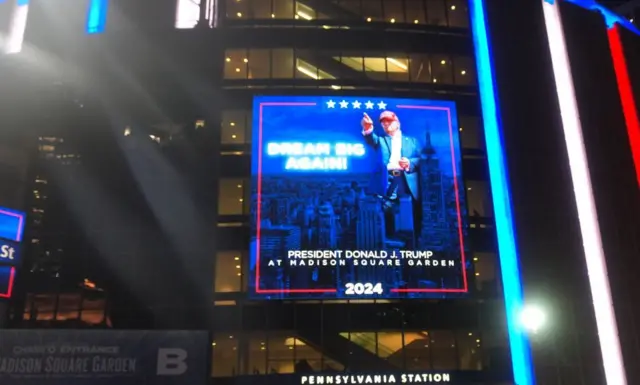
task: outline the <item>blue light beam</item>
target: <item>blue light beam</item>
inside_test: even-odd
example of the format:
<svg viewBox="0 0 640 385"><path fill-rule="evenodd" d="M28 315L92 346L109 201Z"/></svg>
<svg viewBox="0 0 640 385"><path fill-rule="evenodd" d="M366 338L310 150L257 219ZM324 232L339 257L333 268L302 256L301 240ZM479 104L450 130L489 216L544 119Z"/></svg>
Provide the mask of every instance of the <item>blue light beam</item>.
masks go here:
<svg viewBox="0 0 640 385"><path fill-rule="evenodd" d="M109 3L108 0L90 0L87 18L86 31L87 34L96 34L103 33L105 30L107 19L107 15Z"/></svg>
<svg viewBox="0 0 640 385"><path fill-rule="evenodd" d="M470 0L471 22L474 44L487 153L490 181L492 192L504 297L514 380L516 385L535 385L535 380L532 367L530 347L526 333L518 323L518 316L523 306L523 295L513 219L506 161L499 115L499 105L494 76L484 0Z"/></svg>

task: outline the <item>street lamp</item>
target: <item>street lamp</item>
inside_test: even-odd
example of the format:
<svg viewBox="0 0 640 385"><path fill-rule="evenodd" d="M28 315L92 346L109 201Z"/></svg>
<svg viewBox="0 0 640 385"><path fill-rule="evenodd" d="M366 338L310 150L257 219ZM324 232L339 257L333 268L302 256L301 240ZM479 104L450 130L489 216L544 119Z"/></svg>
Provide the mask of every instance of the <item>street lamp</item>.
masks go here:
<svg viewBox="0 0 640 385"><path fill-rule="evenodd" d="M547 320L547 316L545 311L540 307L536 305L530 304L524 306L521 311L519 315L519 321L522 327L529 332L534 334L538 332L541 328L545 326Z"/></svg>

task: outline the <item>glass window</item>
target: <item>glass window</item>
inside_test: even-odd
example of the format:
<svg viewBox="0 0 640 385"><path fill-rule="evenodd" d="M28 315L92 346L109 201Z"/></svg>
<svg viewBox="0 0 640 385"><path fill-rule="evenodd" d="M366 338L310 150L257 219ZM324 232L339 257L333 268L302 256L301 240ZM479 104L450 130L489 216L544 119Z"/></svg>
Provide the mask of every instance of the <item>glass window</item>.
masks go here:
<svg viewBox="0 0 640 385"><path fill-rule="evenodd" d="M461 116L459 119L459 132L461 144L462 148L473 149L483 149L483 139L480 130L480 118L472 116Z"/></svg>
<svg viewBox="0 0 640 385"><path fill-rule="evenodd" d="M227 18L234 19L250 18L249 11L249 1L247 0L242 1L234 0L226 0L226 14Z"/></svg>
<svg viewBox="0 0 640 385"><path fill-rule="evenodd" d="M405 332L404 354L405 352L406 368L409 370L420 370L431 369L431 351L429 334L423 331L413 332L407 332Z"/></svg>
<svg viewBox="0 0 640 385"><path fill-rule="evenodd" d="M243 285L243 275L245 266L243 253L239 251L223 251L217 253L215 265L215 292L219 293L232 292L238 292L242 291Z"/></svg>
<svg viewBox="0 0 640 385"><path fill-rule="evenodd" d="M427 24L431 25L440 26L447 26L447 17L445 9L445 4L444 0L425 0L426 6Z"/></svg>
<svg viewBox="0 0 640 385"><path fill-rule="evenodd" d="M426 14L423 0L405 0L405 4L406 22L416 24L426 24Z"/></svg>
<svg viewBox="0 0 640 385"><path fill-rule="evenodd" d="M248 60L248 79L267 79L271 77L270 68L271 63L270 54L270 50L266 49L253 49L249 51Z"/></svg>
<svg viewBox="0 0 640 385"><path fill-rule="evenodd" d="M497 288L496 274L497 276L497 255L493 253L474 253L473 260L475 274L476 290L490 294Z"/></svg>
<svg viewBox="0 0 640 385"><path fill-rule="evenodd" d="M268 368L269 374L277 374L294 373L294 348L296 344L296 339L293 334L281 332L274 332L269 334L268 343Z"/></svg>
<svg viewBox="0 0 640 385"><path fill-rule="evenodd" d="M272 17L271 1L267 0L242 0L245 1L250 1L249 17L256 19L268 19Z"/></svg>
<svg viewBox="0 0 640 385"><path fill-rule="evenodd" d="M221 333L216 335L214 340L212 343L212 377L228 377L238 375L238 345L236 336L233 334L223 334Z"/></svg>
<svg viewBox="0 0 640 385"><path fill-rule="evenodd" d="M482 217L493 217L493 212L490 191L488 183L484 181L477 181L469 180L465 182L467 190L467 199L468 211L471 216Z"/></svg>
<svg viewBox="0 0 640 385"><path fill-rule="evenodd" d="M276 19L293 19L294 13L294 0L273 0L273 6L272 17Z"/></svg>
<svg viewBox="0 0 640 385"><path fill-rule="evenodd" d="M224 78L227 79L246 79L248 71L248 58L247 51L243 49L244 50L226 50L225 55Z"/></svg>
<svg viewBox="0 0 640 385"><path fill-rule="evenodd" d="M453 84L453 66L450 57L443 55L433 55L431 63L432 75L432 83Z"/></svg>
<svg viewBox="0 0 640 385"><path fill-rule="evenodd" d="M411 55L409 60L410 80L413 82L419 82L430 83L432 82L431 69L431 64L427 55Z"/></svg>
<svg viewBox="0 0 640 385"><path fill-rule="evenodd" d="M456 333L457 346L460 362L459 368L462 370L482 370L482 356L480 353L480 349L476 340L478 339L479 333L471 331L467 332L465 331L460 331Z"/></svg>
<svg viewBox="0 0 640 385"><path fill-rule="evenodd" d="M247 369L244 373L250 375L267 374L267 353L266 346L267 338L265 332L254 332L252 333L248 333L246 338L247 342L246 347L247 351L246 355L247 361Z"/></svg>
<svg viewBox="0 0 640 385"><path fill-rule="evenodd" d="M305 373L311 370L317 372L322 370L322 353L314 348L306 344L302 341L296 338L294 339L295 347L295 372Z"/></svg>
<svg viewBox="0 0 640 385"><path fill-rule="evenodd" d="M409 81L409 61L408 57L400 54L390 54L386 59L387 73L389 81Z"/></svg>
<svg viewBox="0 0 640 385"><path fill-rule="evenodd" d="M340 13L336 12L336 16L331 18L335 19L362 19L366 17L362 9L362 0L338 0L340 1L335 1L340 8L345 11ZM366 3L377 3L373 0L371 0ZM379 7L379 0L378 5Z"/></svg>
<svg viewBox="0 0 640 385"><path fill-rule="evenodd" d="M243 110L231 110L222 112L221 143L224 144L243 144L249 142L250 136L250 123L248 120L250 113Z"/></svg>
<svg viewBox="0 0 640 385"><path fill-rule="evenodd" d="M403 5L403 1L393 0L384 0L382 5L384 10L385 16L385 21L392 23L404 23L405 21Z"/></svg>
<svg viewBox="0 0 640 385"><path fill-rule="evenodd" d="M367 22L380 22L384 21L384 15L382 9L382 0L372 0L368 1L362 1L362 11L364 17Z"/></svg>
<svg viewBox="0 0 640 385"><path fill-rule="evenodd" d="M244 213L245 181L240 178L224 178L219 180L219 215L243 215Z"/></svg>
<svg viewBox="0 0 640 385"><path fill-rule="evenodd" d="M468 13L466 1L462 0L447 0L446 2L447 6L448 26L453 27L468 28L469 24Z"/></svg>
<svg viewBox="0 0 640 385"><path fill-rule="evenodd" d="M456 57L453 62L454 70L454 79L456 85L475 85L475 68L474 63L472 58L468 57Z"/></svg>
<svg viewBox="0 0 640 385"><path fill-rule="evenodd" d="M438 370L453 370L458 368L458 356L454 332L447 330L439 330L429 332L431 338L430 343L431 356L433 369Z"/></svg>
<svg viewBox="0 0 640 385"><path fill-rule="evenodd" d="M294 55L292 49L274 49L271 54L272 66L271 64L272 72L272 78L287 79L293 78L294 70Z"/></svg>

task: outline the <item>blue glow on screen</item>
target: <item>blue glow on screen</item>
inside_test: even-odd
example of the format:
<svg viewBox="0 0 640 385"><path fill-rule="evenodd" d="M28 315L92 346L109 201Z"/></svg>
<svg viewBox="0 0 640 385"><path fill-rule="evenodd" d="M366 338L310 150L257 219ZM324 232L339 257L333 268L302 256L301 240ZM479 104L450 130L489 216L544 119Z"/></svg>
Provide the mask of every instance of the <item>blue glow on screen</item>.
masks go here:
<svg viewBox="0 0 640 385"><path fill-rule="evenodd" d="M24 226L25 218L25 214L21 212L5 208L0 208L0 238L18 242L22 240L22 234Z"/></svg>
<svg viewBox="0 0 640 385"><path fill-rule="evenodd" d="M103 33L106 26L108 6L108 0L90 0L89 9L87 19L86 32L89 34L96 34Z"/></svg>
<svg viewBox="0 0 640 385"><path fill-rule="evenodd" d="M252 237L250 249L249 295L262 299L309 298L444 298L465 296L469 290L471 263L465 258L466 217L456 105L449 101L368 96L259 96L254 98L252 155L251 226Z"/></svg>
<svg viewBox="0 0 640 385"><path fill-rule="evenodd" d="M517 385L531 385L535 383L532 367L530 348L527 336L518 323L518 315L523 305L523 295L513 219L506 161L499 115L499 103L495 84L486 14L483 0L471 0L470 5L471 17L483 118L488 162L494 209L504 295L514 380Z"/></svg>

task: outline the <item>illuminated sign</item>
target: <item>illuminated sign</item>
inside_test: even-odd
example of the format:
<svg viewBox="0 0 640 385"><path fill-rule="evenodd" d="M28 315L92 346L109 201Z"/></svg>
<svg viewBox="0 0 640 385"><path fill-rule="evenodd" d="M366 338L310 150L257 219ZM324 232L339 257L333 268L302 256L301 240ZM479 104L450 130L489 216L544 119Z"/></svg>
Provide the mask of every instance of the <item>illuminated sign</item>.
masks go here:
<svg viewBox="0 0 640 385"><path fill-rule="evenodd" d="M0 298L10 298L12 294L15 275L15 268L8 266L0 266Z"/></svg>
<svg viewBox="0 0 640 385"><path fill-rule="evenodd" d="M14 242L0 240L0 265L2 264L19 265L21 258L21 249L19 244Z"/></svg>
<svg viewBox="0 0 640 385"><path fill-rule="evenodd" d="M443 297L468 293L464 222L466 214L460 165L460 151L455 103L443 101L365 97L257 97L254 101L252 180L252 236L250 270L250 294L257 298L394 298Z"/></svg>
<svg viewBox="0 0 640 385"><path fill-rule="evenodd" d="M25 215L24 213L9 209L5 208L0 208L0 239L4 239L11 240L19 243L22 239L22 231L23 233Z"/></svg>
<svg viewBox="0 0 640 385"><path fill-rule="evenodd" d="M320 375L304 375L300 377L300 385L339 385L362 384L420 384L443 383L451 383L451 374L447 373L434 373L428 372L426 373L397 373L375 374L342 374Z"/></svg>

